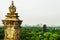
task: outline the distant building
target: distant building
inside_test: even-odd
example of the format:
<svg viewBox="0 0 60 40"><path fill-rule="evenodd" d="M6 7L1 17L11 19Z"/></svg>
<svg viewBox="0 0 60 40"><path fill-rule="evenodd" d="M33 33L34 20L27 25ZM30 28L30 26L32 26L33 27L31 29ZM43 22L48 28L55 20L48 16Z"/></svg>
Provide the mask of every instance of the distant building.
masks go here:
<svg viewBox="0 0 60 40"><path fill-rule="evenodd" d="M4 31L5 37L4 35L4 40L19 40L20 36L19 38L20 27L22 26L20 26L22 22L22 20L19 20L18 16L19 18L18 13L14 13L16 12L16 6L15 8L14 4L12 0L12 4L9 8L9 13L7 13L6 18L3 20L2 21L4 25Z"/></svg>
<svg viewBox="0 0 60 40"><path fill-rule="evenodd" d="M46 29L47 27L45 23L43 26L43 32L46 32Z"/></svg>

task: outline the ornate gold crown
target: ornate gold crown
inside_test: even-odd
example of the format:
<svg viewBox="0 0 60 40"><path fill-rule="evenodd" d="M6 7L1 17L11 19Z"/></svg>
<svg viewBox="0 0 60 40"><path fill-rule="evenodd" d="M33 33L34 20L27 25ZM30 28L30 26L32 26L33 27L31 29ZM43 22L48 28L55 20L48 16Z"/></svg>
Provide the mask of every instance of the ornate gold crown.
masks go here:
<svg viewBox="0 0 60 40"><path fill-rule="evenodd" d="M12 0L12 4L9 8L9 11L12 13L16 12L16 6L15 8L14 4Z"/></svg>

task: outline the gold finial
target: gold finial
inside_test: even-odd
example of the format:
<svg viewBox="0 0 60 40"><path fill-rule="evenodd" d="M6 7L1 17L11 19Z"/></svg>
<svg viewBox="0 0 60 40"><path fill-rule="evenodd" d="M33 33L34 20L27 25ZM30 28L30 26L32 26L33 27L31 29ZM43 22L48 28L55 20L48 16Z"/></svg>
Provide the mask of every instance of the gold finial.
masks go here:
<svg viewBox="0 0 60 40"><path fill-rule="evenodd" d="M12 0L12 6L14 6L14 2Z"/></svg>
<svg viewBox="0 0 60 40"><path fill-rule="evenodd" d="M14 2L12 0L12 3L10 7L9 6L9 11L12 13L16 12L16 7L14 6Z"/></svg>

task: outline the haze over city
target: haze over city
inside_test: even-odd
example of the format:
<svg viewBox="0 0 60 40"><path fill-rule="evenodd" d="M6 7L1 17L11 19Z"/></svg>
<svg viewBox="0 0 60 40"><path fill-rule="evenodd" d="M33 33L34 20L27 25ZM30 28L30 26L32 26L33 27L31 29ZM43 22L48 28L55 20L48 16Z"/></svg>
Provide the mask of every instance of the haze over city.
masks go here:
<svg viewBox="0 0 60 40"><path fill-rule="evenodd" d="M60 25L60 0L14 0L12 1L14 1L14 5L16 6L18 15L20 16L19 19L23 20L22 25L26 25L24 24L31 25L41 24L54 25ZM8 9L11 4L11 2L12 0L5 0L0 0L0 21L0 25L2 25L2 21L1 20L2 20L6 17L5 16L9 11L9 9Z"/></svg>

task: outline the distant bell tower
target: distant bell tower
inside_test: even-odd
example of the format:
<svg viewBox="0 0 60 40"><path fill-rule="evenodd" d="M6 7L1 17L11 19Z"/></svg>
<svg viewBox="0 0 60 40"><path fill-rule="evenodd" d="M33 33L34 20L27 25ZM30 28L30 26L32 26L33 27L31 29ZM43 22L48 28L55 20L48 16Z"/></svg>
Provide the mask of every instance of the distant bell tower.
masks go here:
<svg viewBox="0 0 60 40"><path fill-rule="evenodd" d="M20 26L22 22L22 20L19 20L18 16L19 17L17 12L16 14L16 7L14 5L13 0L12 3L10 7L9 8L9 13L7 13L6 18L3 20L2 21L4 25L4 31L5 37L4 35L4 40L21 40L18 38L20 38L19 36L20 32L19 34L20 30L20 27L22 26Z"/></svg>

